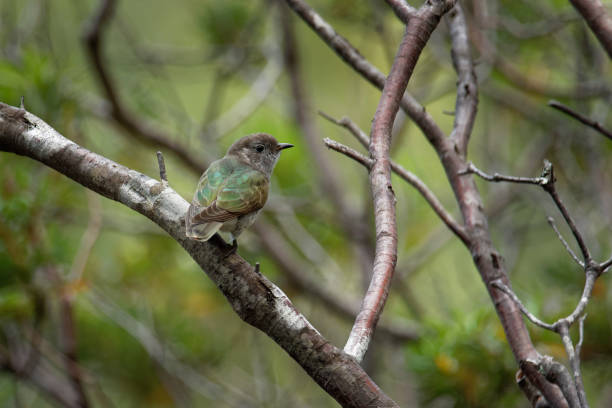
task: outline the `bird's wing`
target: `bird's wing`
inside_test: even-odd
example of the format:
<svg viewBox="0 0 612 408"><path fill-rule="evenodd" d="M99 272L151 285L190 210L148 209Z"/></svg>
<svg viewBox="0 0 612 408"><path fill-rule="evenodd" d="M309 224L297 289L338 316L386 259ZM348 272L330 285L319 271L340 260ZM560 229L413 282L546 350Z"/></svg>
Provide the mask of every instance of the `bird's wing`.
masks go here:
<svg viewBox="0 0 612 408"><path fill-rule="evenodd" d="M245 214L262 208L267 199L269 183L264 174L240 163L235 159L226 157L211 164L199 181L188 215L191 224L197 224L209 222L224 222Z"/></svg>
<svg viewBox="0 0 612 408"><path fill-rule="evenodd" d="M269 186L269 181L263 173L257 170L242 165L233 172L218 193L216 201L216 207L227 211L233 214L242 215L261 209L267 201Z"/></svg>

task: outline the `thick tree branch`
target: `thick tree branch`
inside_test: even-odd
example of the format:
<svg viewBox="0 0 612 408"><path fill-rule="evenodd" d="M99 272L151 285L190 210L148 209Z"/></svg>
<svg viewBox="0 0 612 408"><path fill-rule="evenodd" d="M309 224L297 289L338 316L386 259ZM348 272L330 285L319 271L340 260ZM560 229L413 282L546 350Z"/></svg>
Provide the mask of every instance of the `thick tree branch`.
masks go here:
<svg viewBox="0 0 612 408"><path fill-rule="evenodd" d="M608 13L601 0L569 0L572 4L583 17L609 56L612 60L612 18Z"/></svg>
<svg viewBox="0 0 612 408"><path fill-rule="evenodd" d="M1 103L0 108L0 150L31 157L71 178L86 187L106 197L119 202L149 218L163 229L185 249L220 289L241 319L266 333L290 355L324 389L342 405L348 407L361 407L370 406L393 407L397 406L367 375L355 360L331 344L299 313L281 290L236 254L226 256L229 246L217 237L203 243L186 239L183 218L189 204L172 190L159 182L89 151L65 138L36 116Z"/></svg>
<svg viewBox="0 0 612 408"><path fill-rule="evenodd" d="M372 124L369 151L373 162L370 172L370 183L373 201L376 231L376 248L371 282L364 297L360 312L354 324L344 349L350 355L361 361L366 351L387 298L397 259L397 230L395 210L395 197L391 183L391 169L389 156L392 126L399 108L399 104L418 59L431 34L444 14L454 5L455 1L427 1L406 25L405 33L386 81Z"/></svg>

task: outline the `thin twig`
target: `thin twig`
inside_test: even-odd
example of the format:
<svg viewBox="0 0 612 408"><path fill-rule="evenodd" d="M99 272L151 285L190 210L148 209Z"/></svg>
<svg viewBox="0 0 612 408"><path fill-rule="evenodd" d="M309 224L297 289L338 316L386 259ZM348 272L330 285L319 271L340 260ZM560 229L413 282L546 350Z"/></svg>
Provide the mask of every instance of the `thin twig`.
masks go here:
<svg viewBox="0 0 612 408"><path fill-rule="evenodd" d="M557 235L557 236L565 248L572 258L580 267L584 268L584 262L581 261L576 255L562 235L558 229L555 222L553 218L553 217L548 216L547 220L549 224L553 229Z"/></svg>
<svg viewBox="0 0 612 408"><path fill-rule="evenodd" d="M414 174L392 160L391 161L391 170L412 186L423 196L433 210L440 218L451 230L459 238L465 243L468 239L463 226L462 226L451 216L428 186ZM338 120L323 112L319 111L319 114L328 120L347 129L365 148L368 148L370 141L368 136L348 117L344 117Z"/></svg>
<svg viewBox="0 0 612 408"><path fill-rule="evenodd" d="M370 170L373 164L373 160L360 153L353 149L347 146L329 138L325 138L323 141L325 145L329 148L345 155L348 157L353 159L361 164L366 167L366 169Z"/></svg>
<svg viewBox="0 0 612 408"><path fill-rule="evenodd" d="M584 322L588 314L586 313L579 318L579 340L577 344L576 345L576 349L575 349L577 357L580 358L581 351L583 343L584 337Z"/></svg>
<svg viewBox="0 0 612 408"><path fill-rule="evenodd" d="M569 324L561 324L557 330L560 335L568 357L572 371L574 381L574 385L577 391L578 396L581 408L588 408L588 401L587 403L580 367L580 359L573 346L571 338L569 334Z"/></svg>
<svg viewBox="0 0 612 408"><path fill-rule="evenodd" d="M563 216L566 222L573 234L577 242L582 254L584 260L584 264L586 265L591 262L592 259L588 248L582 236L569 212L562 201L557 192L554 183L555 180L551 164L551 182L542 185L543 189L548 192Z"/></svg>
<svg viewBox="0 0 612 408"><path fill-rule="evenodd" d="M513 291L500 280L499 279L492 282L491 281L491 285L499 289L509 296L519 308L524 315L533 323L538 326L548 330L555 331L554 325L546 323L542 321L530 312L524 305Z"/></svg>
<svg viewBox="0 0 612 408"><path fill-rule="evenodd" d="M611 140L612 140L612 131L604 128L600 122L593 120L577 112L565 105L557 101L552 100L548 102L548 105L576 119L582 123L592 128Z"/></svg>
<svg viewBox="0 0 612 408"><path fill-rule="evenodd" d="M555 187L555 180L553 165L546 159L544 163L544 168L541 176L536 178L519 177L502 175L497 173L490 175L478 169L474 164L470 162L465 170L459 173L460 175L473 173L488 181L495 182L505 181L510 182L539 185L550 195L561 213L575 238L579 246L584 259L584 265L588 264L592 259L590 253L582 236L569 212L560 198Z"/></svg>
<svg viewBox="0 0 612 408"><path fill-rule="evenodd" d="M611 266L612 266L612 256L611 258L601 264L600 267L602 271L602 272L606 272L607 269Z"/></svg>
<svg viewBox="0 0 612 408"><path fill-rule="evenodd" d="M477 168L472 162L468 162L468 168L461 172L462 175L472 173L477 175L485 180L492 182L498 182L503 181L516 183L529 184L540 185L540 186L549 182L549 179L545 177L541 177L533 178L502 175L498 173L494 173L493 175L490 175Z"/></svg>
<svg viewBox="0 0 612 408"><path fill-rule="evenodd" d="M167 174L164 157L162 152L161 151L157 151L156 153L158 161L158 165L160 174L160 178L164 184L168 184Z"/></svg>

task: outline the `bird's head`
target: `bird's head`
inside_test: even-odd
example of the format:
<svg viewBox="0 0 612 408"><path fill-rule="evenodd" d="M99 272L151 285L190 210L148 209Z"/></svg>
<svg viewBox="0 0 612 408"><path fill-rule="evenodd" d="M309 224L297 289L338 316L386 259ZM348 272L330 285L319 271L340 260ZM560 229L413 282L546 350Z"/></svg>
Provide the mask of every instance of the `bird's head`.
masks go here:
<svg viewBox="0 0 612 408"><path fill-rule="evenodd" d="M293 146L292 144L284 143L280 143L271 135L264 133L257 133L242 137L231 145L226 155L232 155L236 157L241 161L262 172L268 176L270 176L282 150Z"/></svg>

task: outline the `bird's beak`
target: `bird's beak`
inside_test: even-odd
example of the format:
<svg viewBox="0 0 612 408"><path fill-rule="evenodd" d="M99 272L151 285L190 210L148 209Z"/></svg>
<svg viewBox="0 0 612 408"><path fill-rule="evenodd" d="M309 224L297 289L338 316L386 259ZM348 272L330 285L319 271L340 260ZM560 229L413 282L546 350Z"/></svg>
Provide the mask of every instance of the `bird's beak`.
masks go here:
<svg viewBox="0 0 612 408"><path fill-rule="evenodd" d="M294 147L294 145L287 143L278 143L277 148L278 151L289 148Z"/></svg>

